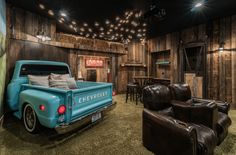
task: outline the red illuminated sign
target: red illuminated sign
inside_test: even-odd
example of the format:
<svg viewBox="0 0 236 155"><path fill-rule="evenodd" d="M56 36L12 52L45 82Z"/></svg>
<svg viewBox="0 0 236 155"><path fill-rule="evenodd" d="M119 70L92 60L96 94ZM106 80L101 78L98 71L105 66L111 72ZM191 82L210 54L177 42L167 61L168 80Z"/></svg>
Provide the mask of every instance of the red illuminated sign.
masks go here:
<svg viewBox="0 0 236 155"><path fill-rule="evenodd" d="M104 60L98 59L86 59L85 62L85 67L90 68L103 68L104 66Z"/></svg>

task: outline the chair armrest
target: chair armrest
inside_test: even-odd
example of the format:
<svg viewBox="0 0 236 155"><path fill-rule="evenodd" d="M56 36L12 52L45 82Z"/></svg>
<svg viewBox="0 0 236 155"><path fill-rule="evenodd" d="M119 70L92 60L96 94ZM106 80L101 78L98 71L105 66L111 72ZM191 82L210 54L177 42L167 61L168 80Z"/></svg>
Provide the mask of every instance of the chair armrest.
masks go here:
<svg viewBox="0 0 236 155"><path fill-rule="evenodd" d="M215 102L209 102L207 103L204 102L192 105L173 104L173 108L174 114L176 118L182 121L189 122L197 124L201 124L206 126L214 130L215 130L218 118L218 113L217 104L216 106Z"/></svg>
<svg viewBox="0 0 236 155"><path fill-rule="evenodd" d="M193 101L198 102L215 102L217 105L219 113L220 112L224 112L222 113L228 114L228 113L230 109L230 103L228 103L223 101L215 100L206 99L194 97L193 98L192 97Z"/></svg>
<svg viewBox="0 0 236 155"><path fill-rule="evenodd" d="M190 155L196 155L197 143L197 136L195 127L187 123L180 121L168 116L155 113L147 109L144 109L143 114L143 143L146 148L150 150L156 154L160 154L171 155L175 154ZM167 149L170 148L172 149Z"/></svg>

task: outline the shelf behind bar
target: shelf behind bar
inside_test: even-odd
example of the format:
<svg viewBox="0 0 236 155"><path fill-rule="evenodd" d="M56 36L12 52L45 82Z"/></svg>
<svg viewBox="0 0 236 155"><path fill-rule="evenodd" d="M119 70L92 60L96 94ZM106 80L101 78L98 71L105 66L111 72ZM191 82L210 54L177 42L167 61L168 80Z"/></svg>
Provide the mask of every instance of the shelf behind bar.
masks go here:
<svg viewBox="0 0 236 155"><path fill-rule="evenodd" d="M171 62L169 61L157 61L156 64L159 65L170 65Z"/></svg>

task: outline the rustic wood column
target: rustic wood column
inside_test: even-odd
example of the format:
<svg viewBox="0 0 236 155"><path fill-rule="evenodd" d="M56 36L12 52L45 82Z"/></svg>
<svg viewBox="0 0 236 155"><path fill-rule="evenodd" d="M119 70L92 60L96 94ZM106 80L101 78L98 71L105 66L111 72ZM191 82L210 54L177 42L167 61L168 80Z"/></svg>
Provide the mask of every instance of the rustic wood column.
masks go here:
<svg viewBox="0 0 236 155"><path fill-rule="evenodd" d="M235 50L232 50L232 62L231 60L232 64L232 102L233 106L232 107L236 108L236 49L235 51L236 47L236 16L235 14L232 18L232 32L231 32L232 34L231 35L232 39L231 48Z"/></svg>

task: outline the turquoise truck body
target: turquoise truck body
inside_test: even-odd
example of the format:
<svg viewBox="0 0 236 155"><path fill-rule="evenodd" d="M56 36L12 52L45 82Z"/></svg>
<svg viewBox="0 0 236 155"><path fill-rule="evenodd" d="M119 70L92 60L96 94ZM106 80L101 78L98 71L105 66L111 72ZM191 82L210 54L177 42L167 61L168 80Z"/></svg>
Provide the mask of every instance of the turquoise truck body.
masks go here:
<svg viewBox="0 0 236 155"><path fill-rule="evenodd" d="M71 77L71 73L69 67L66 63L59 62L45 61L38 61L22 60L16 62L14 73L11 81L8 86L7 91L7 103L9 108L14 114L17 118L21 119L23 116L23 109L26 104L30 104L33 108L41 125L50 128L56 128L62 126L69 125L73 123L81 120L86 117L96 113L101 112L106 109L113 105L112 100L112 83L85 82L81 82L77 81L78 89L68 90L46 87L32 85L28 84L29 81L27 76L21 76L20 74L23 65L52 65L68 68L68 72ZM62 115L59 114L57 110L60 105L66 105L66 112ZM46 108L41 111L40 106L42 105Z"/></svg>

